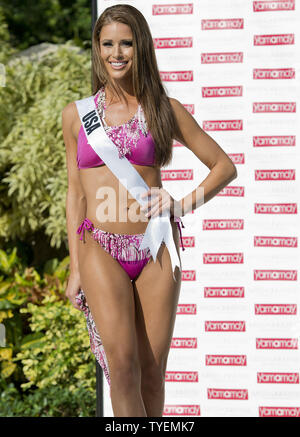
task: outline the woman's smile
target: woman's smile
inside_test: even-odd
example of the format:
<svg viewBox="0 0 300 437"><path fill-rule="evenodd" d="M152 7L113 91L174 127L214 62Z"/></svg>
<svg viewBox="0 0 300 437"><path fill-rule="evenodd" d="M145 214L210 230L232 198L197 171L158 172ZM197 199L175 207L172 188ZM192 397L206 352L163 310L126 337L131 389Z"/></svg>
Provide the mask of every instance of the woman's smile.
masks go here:
<svg viewBox="0 0 300 437"><path fill-rule="evenodd" d="M122 69L127 65L127 61L125 62L110 62L111 67L114 69L118 70Z"/></svg>

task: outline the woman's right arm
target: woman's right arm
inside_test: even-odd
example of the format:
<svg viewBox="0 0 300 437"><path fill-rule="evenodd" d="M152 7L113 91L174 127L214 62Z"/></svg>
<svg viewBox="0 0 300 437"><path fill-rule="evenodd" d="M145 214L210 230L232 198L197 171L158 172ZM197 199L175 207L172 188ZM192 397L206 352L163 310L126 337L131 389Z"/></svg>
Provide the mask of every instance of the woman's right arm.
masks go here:
<svg viewBox="0 0 300 437"><path fill-rule="evenodd" d="M82 221L84 220L86 212L86 200L79 176L79 171L77 165L77 141L73 132L73 125L75 118L76 104L72 102L65 107L62 112L62 125L63 135L66 151L66 157L68 181L68 187L66 197L66 217L68 240L70 259L70 274L66 294L75 308L80 309L75 300L75 296L81 287L80 280L78 253L79 238L76 232Z"/></svg>

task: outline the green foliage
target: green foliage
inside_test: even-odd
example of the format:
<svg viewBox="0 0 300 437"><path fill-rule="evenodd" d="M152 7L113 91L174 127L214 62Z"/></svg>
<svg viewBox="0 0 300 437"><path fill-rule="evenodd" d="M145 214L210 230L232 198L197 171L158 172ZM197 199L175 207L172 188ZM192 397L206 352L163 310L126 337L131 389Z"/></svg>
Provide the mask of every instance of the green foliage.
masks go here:
<svg viewBox="0 0 300 437"><path fill-rule="evenodd" d="M2 393L0 397L0 415L28 415L33 416L54 415L95 415L95 360L90 350L90 343L84 314L73 307L64 293L69 273L69 256L61 262L50 260L45 266L43 275L39 275L34 269L22 266L15 250L8 254L0 249L0 322L4 323L6 331L6 346L0 348L0 386Z"/></svg>
<svg viewBox="0 0 300 437"><path fill-rule="evenodd" d="M86 329L85 320L82 313L69 304L57 300L55 296L46 296L43 300L41 306L29 303L26 308L21 308L20 313L30 313L30 327L33 333L28 335L23 338L21 346L21 350L13 360L15 362L21 359L23 366L23 370L28 382L21 385L24 390L34 385L40 388L44 388L52 384L64 385L67 382L70 392L76 390L76 385L78 381L88 390L94 391L95 381L90 379L89 375L93 374L94 362L86 363L90 358L89 340Z"/></svg>
<svg viewBox="0 0 300 437"><path fill-rule="evenodd" d="M72 392L66 388L58 386L51 386L43 389L39 389L32 391L23 397L14 386L10 383L6 390L1 393L0 398L0 417L87 417L95 416L95 410L96 398L95 393L88 393L84 387L78 387L78 391Z"/></svg>
<svg viewBox="0 0 300 437"><path fill-rule="evenodd" d="M7 23L5 22L5 18L4 13L5 9L1 7L0 8L0 39L1 43L0 48L0 63L5 63L6 61L15 51L11 46L9 42L9 33Z"/></svg>
<svg viewBox="0 0 300 437"><path fill-rule="evenodd" d="M11 44L21 50L42 42L63 43L69 40L73 40L74 44L83 47L90 47L91 41L91 4L90 0L40 0L37 2L30 0L11 0L5 2L4 12L11 36Z"/></svg>
<svg viewBox="0 0 300 437"><path fill-rule="evenodd" d="M52 32L53 27L66 28L64 20L69 20L76 8L78 13L82 8L81 25L87 27L84 18L86 1L53 0L33 3L13 0L0 9L0 68L5 66L5 83L0 88L0 237L1 247L8 249L0 251L0 323L5 324L5 347L0 347L0 416L95 416L95 359L91 352L84 314L73 307L65 295L69 268L69 256L60 261L56 258L50 259L49 251L54 247L64 249L67 244L67 235L65 215L65 201L67 186L67 172L61 122L61 112L68 103L91 94L90 81L90 50L85 51L72 46L70 41L60 46L54 46L46 53L33 55L29 58L17 56L12 44L16 35L21 35L20 49L41 41L43 31L47 41L61 41L59 33ZM40 265L39 271L27 266L25 252L33 246ZM9 27L5 23L4 14L10 16ZM12 20L18 28L18 32L12 32ZM53 10L65 12L51 16ZM17 255L17 247L21 249L22 258ZM80 28L74 21L71 25ZM46 38L51 33L53 38Z"/></svg>
<svg viewBox="0 0 300 437"><path fill-rule="evenodd" d="M0 180L0 236L6 240L17 238L25 241L27 236L40 230L48 236L52 247L60 248L63 243L67 244L67 236L65 212L65 202L67 186L67 173L61 121L61 112L68 103L91 94L90 83L90 51L80 51L67 43L53 52L33 60L13 58L6 67L7 71L6 86L0 89L0 118L3 122L0 134Z"/></svg>

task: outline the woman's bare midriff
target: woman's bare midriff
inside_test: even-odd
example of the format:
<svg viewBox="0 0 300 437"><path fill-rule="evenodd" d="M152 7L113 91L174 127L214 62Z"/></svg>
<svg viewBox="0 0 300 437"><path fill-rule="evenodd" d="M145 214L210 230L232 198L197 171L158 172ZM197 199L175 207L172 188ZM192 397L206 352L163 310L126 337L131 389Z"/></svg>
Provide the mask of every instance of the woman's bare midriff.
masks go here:
<svg viewBox="0 0 300 437"><path fill-rule="evenodd" d="M144 233L147 227L149 220L140 210L140 204L132 196L105 164L100 166L86 169L80 169L80 179L85 196L87 205L86 216L95 226L105 231L123 234L133 234ZM162 187L160 172L160 168L145 166L133 165L149 187Z"/></svg>

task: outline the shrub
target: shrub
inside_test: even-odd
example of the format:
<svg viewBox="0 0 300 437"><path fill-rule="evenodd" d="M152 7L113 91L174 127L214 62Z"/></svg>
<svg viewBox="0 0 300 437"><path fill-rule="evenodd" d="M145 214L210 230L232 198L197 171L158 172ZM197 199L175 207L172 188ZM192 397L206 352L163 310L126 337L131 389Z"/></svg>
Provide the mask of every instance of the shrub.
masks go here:
<svg viewBox="0 0 300 437"><path fill-rule="evenodd" d="M6 241L17 238L22 240L31 239L32 234L41 231L49 240L50 246L60 248L62 244L67 245L67 237L65 207L67 184L66 156L62 133L61 112L69 102L91 95L90 82L90 50L83 51L67 43L41 56L36 56L31 59L13 58L6 66L6 87L0 87L0 117L2 125L0 133L0 177L1 181L0 218L0 237ZM45 244L49 243L45 238Z"/></svg>
<svg viewBox="0 0 300 437"><path fill-rule="evenodd" d="M65 290L69 272L69 256L62 261L52 260L45 265L42 277L32 268L22 266L14 249L9 255L0 249L0 320L6 327L6 345L0 349L1 374L0 385L2 392L0 399L0 415L47 415L95 415L95 360L91 352L85 317L82 312L74 308L65 295Z"/></svg>

